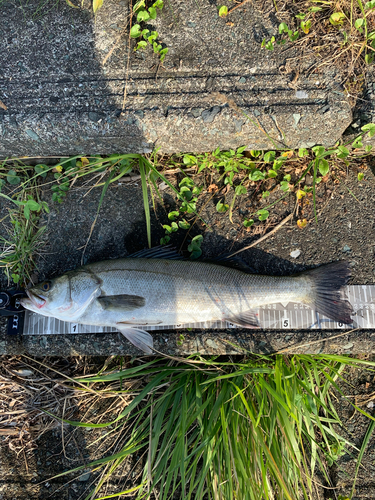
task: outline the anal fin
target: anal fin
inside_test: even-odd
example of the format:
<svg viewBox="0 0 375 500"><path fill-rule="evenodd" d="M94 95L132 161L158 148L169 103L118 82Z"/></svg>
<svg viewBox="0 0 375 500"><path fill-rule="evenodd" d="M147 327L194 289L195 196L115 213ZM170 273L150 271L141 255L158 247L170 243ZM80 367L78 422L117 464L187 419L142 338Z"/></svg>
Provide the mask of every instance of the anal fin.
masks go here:
<svg viewBox="0 0 375 500"><path fill-rule="evenodd" d="M245 328L260 328L260 323L259 321L258 312L252 310L248 310L240 313L234 316L224 318L224 320Z"/></svg>

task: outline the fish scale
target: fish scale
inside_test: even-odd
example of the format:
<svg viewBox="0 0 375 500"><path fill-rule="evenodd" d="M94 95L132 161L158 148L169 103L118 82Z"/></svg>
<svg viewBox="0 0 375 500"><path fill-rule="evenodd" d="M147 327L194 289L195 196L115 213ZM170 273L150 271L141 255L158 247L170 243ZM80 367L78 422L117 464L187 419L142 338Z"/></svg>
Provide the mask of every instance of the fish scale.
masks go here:
<svg viewBox="0 0 375 500"><path fill-rule="evenodd" d="M104 295L116 295L122 293L139 295L146 298L146 306L122 317L120 321L131 321L138 324L137 321L158 321L160 325L187 323L204 321L208 318L212 320L221 320L268 303L284 301L292 302L304 297L309 284L302 278L296 283L296 278L275 277L247 274L237 270L203 262L171 261L148 259L124 259L117 261L111 261L85 266L85 270L90 272L102 281L101 290ZM80 321L91 324L94 315L97 320L102 311L93 303Z"/></svg>

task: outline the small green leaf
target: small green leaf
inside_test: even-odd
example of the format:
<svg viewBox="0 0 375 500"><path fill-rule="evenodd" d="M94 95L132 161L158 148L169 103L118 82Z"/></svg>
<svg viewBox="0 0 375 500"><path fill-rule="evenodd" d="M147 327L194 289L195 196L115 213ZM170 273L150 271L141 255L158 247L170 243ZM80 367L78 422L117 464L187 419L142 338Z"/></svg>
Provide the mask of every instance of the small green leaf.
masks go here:
<svg viewBox="0 0 375 500"><path fill-rule="evenodd" d="M223 204L221 200L217 203L216 208L217 212L221 213L225 212L229 209L229 205L224 203Z"/></svg>
<svg viewBox="0 0 375 500"><path fill-rule="evenodd" d="M276 152L274 151L269 151L265 153L263 160L267 163L272 162L274 161L276 156Z"/></svg>
<svg viewBox="0 0 375 500"><path fill-rule="evenodd" d="M158 32L156 31L152 31L150 36L148 38L148 42L151 44L153 44L155 40L156 40L158 36Z"/></svg>
<svg viewBox="0 0 375 500"><path fill-rule="evenodd" d="M365 148L365 152L368 153L372 150L373 146L371 145L366 145Z"/></svg>
<svg viewBox="0 0 375 500"><path fill-rule="evenodd" d="M312 150L314 153L316 157L318 157L322 155L325 151L325 148L322 146L316 146L312 148Z"/></svg>
<svg viewBox="0 0 375 500"><path fill-rule="evenodd" d="M153 45L154 53L158 53L162 48L162 46L156 42L154 42Z"/></svg>
<svg viewBox="0 0 375 500"><path fill-rule="evenodd" d="M298 156L301 158L309 155L309 153L307 149L305 148L299 148L298 152Z"/></svg>
<svg viewBox="0 0 375 500"><path fill-rule="evenodd" d="M375 124L373 123L369 123L361 127L361 130L365 132L368 132L368 135L370 138L374 136L375 134Z"/></svg>
<svg viewBox="0 0 375 500"><path fill-rule="evenodd" d="M267 176L270 178L274 178L278 176L276 175L278 175L276 171L272 169L270 169L269 171L268 169Z"/></svg>
<svg viewBox="0 0 375 500"><path fill-rule="evenodd" d="M253 181L257 181L265 179L265 174L259 170L257 169L250 173L249 178L249 179Z"/></svg>
<svg viewBox="0 0 375 500"><path fill-rule="evenodd" d="M330 21L332 25L336 26L342 24L344 21L346 16L345 15L343 12L335 12L330 16L329 21Z"/></svg>
<svg viewBox="0 0 375 500"><path fill-rule="evenodd" d="M153 5L153 7L160 9L162 9L164 5L164 4L163 0L156 0Z"/></svg>
<svg viewBox="0 0 375 500"><path fill-rule="evenodd" d="M161 245L165 245L165 244L169 243L170 239L171 239L170 236L167 235L165 236L164 237L160 239L160 243Z"/></svg>
<svg viewBox="0 0 375 500"><path fill-rule="evenodd" d="M18 274L12 273L11 275L12 279L15 284L19 283L20 279L20 275Z"/></svg>
<svg viewBox="0 0 375 500"><path fill-rule="evenodd" d="M246 227L250 227L254 224L254 220L252 219L246 220L248 219L244 220L243 225Z"/></svg>
<svg viewBox="0 0 375 500"><path fill-rule="evenodd" d="M189 223L184 219L180 221L179 222L178 224L180 228L186 230L190 228L190 223Z"/></svg>
<svg viewBox="0 0 375 500"><path fill-rule="evenodd" d="M68 191L70 186L69 187L69 183L64 183L60 185L59 184L59 189L62 191L66 191L64 192Z"/></svg>
<svg viewBox="0 0 375 500"><path fill-rule="evenodd" d="M362 32L362 26L363 26L365 21L364 20L363 18L360 18L355 21L355 28Z"/></svg>
<svg viewBox="0 0 375 500"><path fill-rule="evenodd" d="M283 22L279 24L279 34L286 33L287 33L289 29L286 23L284 22Z"/></svg>
<svg viewBox="0 0 375 500"><path fill-rule="evenodd" d="M151 7L148 9L149 15L149 17L154 20L155 18L156 20L157 14L156 9L155 7Z"/></svg>
<svg viewBox="0 0 375 500"><path fill-rule="evenodd" d="M299 34L298 30L293 33L290 29L288 32L289 39L293 42L297 40L299 36Z"/></svg>
<svg viewBox="0 0 375 500"><path fill-rule="evenodd" d="M191 200L193 196L191 190L186 186L182 186L180 189L180 193L183 198L187 201L191 201Z"/></svg>
<svg viewBox="0 0 375 500"><path fill-rule="evenodd" d="M287 175L284 175L283 179L289 183L291 180L291 175L289 174L285 174Z"/></svg>
<svg viewBox="0 0 375 500"><path fill-rule="evenodd" d="M365 60L366 64L372 64L373 60L374 62L374 57L373 53L367 53L365 56Z"/></svg>
<svg viewBox="0 0 375 500"><path fill-rule="evenodd" d="M262 194L262 198L266 198L270 196L270 192L268 191L264 191Z"/></svg>
<svg viewBox="0 0 375 500"><path fill-rule="evenodd" d="M150 31L148 29L144 29L143 31L142 29L141 35L144 39L144 40L148 41L147 40L150 34Z"/></svg>
<svg viewBox="0 0 375 500"><path fill-rule="evenodd" d="M363 147L362 137L360 136L356 138L352 143L352 147L355 148L359 148Z"/></svg>
<svg viewBox="0 0 375 500"><path fill-rule="evenodd" d="M364 9L374 9L375 7L375 0L370 0L372 1L367 2L364 7L366 8Z"/></svg>
<svg viewBox="0 0 375 500"><path fill-rule="evenodd" d="M26 204L28 206L29 210L34 211L39 211L41 209L41 205L34 200L30 199L32 200L28 200Z"/></svg>
<svg viewBox="0 0 375 500"><path fill-rule="evenodd" d="M138 38L141 34L140 25L138 24L136 24L131 28L130 33L130 37L134 38Z"/></svg>
<svg viewBox="0 0 375 500"><path fill-rule="evenodd" d="M12 185L16 185L20 183L21 179L20 178L14 170L9 170L7 174L7 182Z"/></svg>
<svg viewBox="0 0 375 500"><path fill-rule="evenodd" d="M190 188L193 188L195 185L193 180L189 177L185 176L181 181L179 184L179 187L186 186Z"/></svg>
<svg viewBox="0 0 375 500"><path fill-rule="evenodd" d="M183 157L183 163L186 165L196 165L197 163L197 158L195 156L191 155L189 155L185 154Z"/></svg>
<svg viewBox="0 0 375 500"><path fill-rule="evenodd" d="M250 154L255 158L260 157L262 154L262 150L250 150Z"/></svg>
<svg viewBox="0 0 375 500"><path fill-rule="evenodd" d="M242 195L247 193L247 191L246 187L242 185L237 185L235 189L235 193L237 196Z"/></svg>
<svg viewBox="0 0 375 500"><path fill-rule="evenodd" d="M160 61L163 62L169 49L167 48L165 48L159 51L160 58Z"/></svg>
<svg viewBox="0 0 375 500"><path fill-rule="evenodd" d="M357 176L358 180L358 181L362 181L364 178L364 174L363 172L359 172Z"/></svg>
<svg viewBox="0 0 375 500"><path fill-rule="evenodd" d="M288 192L289 190L289 183L286 181L281 181L280 184L280 189L284 191L284 192Z"/></svg>
<svg viewBox="0 0 375 500"><path fill-rule="evenodd" d="M191 243L188 247L188 251L191 252L190 258L193 259L199 258L201 256L202 252L201 248L200 248L203 241L203 236L201 235L197 235L192 239Z"/></svg>
<svg viewBox="0 0 375 500"><path fill-rule="evenodd" d="M28 221L30 218L30 209L27 204L24 207L24 216Z"/></svg>
<svg viewBox="0 0 375 500"><path fill-rule="evenodd" d="M43 210L47 213L50 213L49 207L47 203L48 202L43 201L41 202Z"/></svg>
<svg viewBox="0 0 375 500"><path fill-rule="evenodd" d="M136 47L135 47L134 51L136 51L140 49L145 49L147 46L147 42L142 40L138 42Z"/></svg>
<svg viewBox="0 0 375 500"><path fill-rule="evenodd" d="M309 20L305 22L303 21L301 21L301 28L305 34L308 34L310 30L311 26L311 20Z"/></svg>
<svg viewBox="0 0 375 500"><path fill-rule="evenodd" d="M350 152L349 151L346 147L342 146L338 146L337 150L338 152L336 153L338 158L345 159L348 155L349 157Z"/></svg>
<svg viewBox="0 0 375 500"><path fill-rule="evenodd" d="M279 158L275 160L273 164L273 170L278 171L283 165L283 164L286 160L286 158Z"/></svg>
<svg viewBox="0 0 375 500"><path fill-rule="evenodd" d="M309 11L313 13L318 12L322 10L324 10L320 7L311 7L310 6Z"/></svg>
<svg viewBox="0 0 375 500"><path fill-rule="evenodd" d="M172 211L168 213L168 219L172 221L174 221L179 215L179 211Z"/></svg>
<svg viewBox="0 0 375 500"><path fill-rule="evenodd" d="M300 13L294 16L296 17L296 18L300 20L303 20L306 16L306 14L304 13Z"/></svg>
<svg viewBox="0 0 375 500"><path fill-rule="evenodd" d="M319 171L322 176L324 176L328 174L329 170L329 164L327 160L323 159L319 160Z"/></svg>
<svg viewBox="0 0 375 500"><path fill-rule="evenodd" d="M264 209L262 209L258 211L257 214L260 221L266 220L269 216L269 211Z"/></svg>
<svg viewBox="0 0 375 500"><path fill-rule="evenodd" d="M223 18L227 16L228 14L228 7L226 6L221 6L219 9L219 16Z"/></svg>
<svg viewBox="0 0 375 500"><path fill-rule="evenodd" d="M44 178L47 176L48 170L48 166L44 164L39 164L35 166L34 169L36 173L37 174Z"/></svg>
<svg viewBox="0 0 375 500"><path fill-rule="evenodd" d="M137 15L137 22L140 23L146 21L150 18L150 14L149 13L146 9L143 9L139 11Z"/></svg>
<svg viewBox="0 0 375 500"><path fill-rule="evenodd" d="M274 49L274 46L272 42L270 41L265 44L266 49L270 50L271 51L275 50Z"/></svg>

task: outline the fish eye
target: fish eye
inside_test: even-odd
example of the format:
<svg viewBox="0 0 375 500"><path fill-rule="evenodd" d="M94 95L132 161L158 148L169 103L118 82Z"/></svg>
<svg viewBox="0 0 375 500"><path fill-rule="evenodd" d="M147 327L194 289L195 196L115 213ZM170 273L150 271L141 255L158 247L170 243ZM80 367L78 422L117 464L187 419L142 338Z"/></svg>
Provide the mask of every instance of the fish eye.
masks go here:
<svg viewBox="0 0 375 500"><path fill-rule="evenodd" d="M42 288L44 291L48 291L50 288L51 282L47 281L42 284Z"/></svg>

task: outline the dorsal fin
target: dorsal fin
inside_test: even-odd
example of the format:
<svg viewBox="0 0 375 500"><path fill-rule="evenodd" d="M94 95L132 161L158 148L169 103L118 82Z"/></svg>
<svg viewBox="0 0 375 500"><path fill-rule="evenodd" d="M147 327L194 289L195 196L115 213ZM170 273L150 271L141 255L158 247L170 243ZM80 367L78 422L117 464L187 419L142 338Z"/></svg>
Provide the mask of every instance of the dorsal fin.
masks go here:
<svg viewBox="0 0 375 500"><path fill-rule="evenodd" d="M234 269L239 270L248 274L257 274L255 270L248 265L247 263L237 256L231 257L231 253L228 253L212 259L207 259L207 261L212 263L226 267L229 267Z"/></svg>
<svg viewBox="0 0 375 500"><path fill-rule="evenodd" d="M183 260L183 256L180 255L176 250L176 249L170 246L159 246L149 249L144 249L127 256L127 258L135 258L156 259L180 260Z"/></svg>

